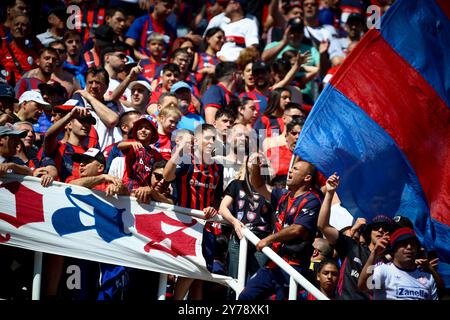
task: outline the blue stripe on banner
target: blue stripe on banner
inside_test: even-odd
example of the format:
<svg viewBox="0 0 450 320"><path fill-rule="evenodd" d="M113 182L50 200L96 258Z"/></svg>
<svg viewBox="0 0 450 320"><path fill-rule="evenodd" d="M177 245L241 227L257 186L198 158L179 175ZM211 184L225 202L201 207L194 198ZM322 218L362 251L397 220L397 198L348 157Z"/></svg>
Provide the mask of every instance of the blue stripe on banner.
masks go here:
<svg viewBox="0 0 450 320"><path fill-rule="evenodd" d="M390 136L361 109L331 85L327 85L309 115L296 146L295 153L304 159L311 162L327 176L336 171L341 178L341 184L338 191L339 196L344 207L355 217L364 217L370 220L377 214L384 214L392 217L396 214L409 217L413 222L418 236L427 249L433 248L434 236L429 210L418 179L404 155Z"/></svg>
<svg viewBox="0 0 450 320"><path fill-rule="evenodd" d="M388 43L410 64L417 70L436 91L445 102L448 108L450 105L450 21L434 0L418 0L414 1L406 0L401 0L395 2L382 18L381 23L381 33Z"/></svg>

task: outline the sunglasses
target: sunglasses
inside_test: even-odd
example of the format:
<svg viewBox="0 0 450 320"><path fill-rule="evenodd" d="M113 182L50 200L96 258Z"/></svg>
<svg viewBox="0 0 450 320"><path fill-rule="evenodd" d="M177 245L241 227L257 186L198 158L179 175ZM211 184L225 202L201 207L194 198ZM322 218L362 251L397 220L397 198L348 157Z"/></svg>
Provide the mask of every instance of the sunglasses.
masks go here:
<svg viewBox="0 0 450 320"><path fill-rule="evenodd" d="M153 174L155 178L155 179L159 181L163 179L163 174L157 173L153 173Z"/></svg>

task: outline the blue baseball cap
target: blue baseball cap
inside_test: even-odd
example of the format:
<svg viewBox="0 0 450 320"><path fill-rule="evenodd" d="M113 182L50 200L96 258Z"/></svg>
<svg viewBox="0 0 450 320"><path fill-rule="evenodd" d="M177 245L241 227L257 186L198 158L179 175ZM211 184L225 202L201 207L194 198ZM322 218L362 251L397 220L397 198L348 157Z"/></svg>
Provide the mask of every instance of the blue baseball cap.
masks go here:
<svg viewBox="0 0 450 320"><path fill-rule="evenodd" d="M16 102L18 102L18 100L15 96L15 92L13 88L7 84L3 83L0 83L0 98L9 98L15 101Z"/></svg>
<svg viewBox="0 0 450 320"><path fill-rule="evenodd" d="M192 88L186 82L182 81L178 81L171 87L170 91L171 93L175 93L178 90L182 88L186 88L190 90L192 93Z"/></svg>

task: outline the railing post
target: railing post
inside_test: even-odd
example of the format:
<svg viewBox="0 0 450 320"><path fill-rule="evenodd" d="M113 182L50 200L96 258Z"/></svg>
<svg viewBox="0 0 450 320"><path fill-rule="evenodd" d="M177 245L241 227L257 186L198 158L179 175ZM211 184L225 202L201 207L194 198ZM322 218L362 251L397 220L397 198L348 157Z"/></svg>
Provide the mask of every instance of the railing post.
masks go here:
<svg viewBox="0 0 450 320"><path fill-rule="evenodd" d="M290 278L289 295L289 300L296 300L297 298L298 286L296 282L292 276Z"/></svg>
<svg viewBox="0 0 450 320"><path fill-rule="evenodd" d="M248 243L247 239L244 237L240 240L239 250L239 254L238 275L238 284L239 292L236 292L236 299L237 299L240 293L244 288L245 287L246 275L247 254L248 248Z"/></svg>
<svg viewBox="0 0 450 320"><path fill-rule="evenodd" d="M167 282L168 277L167 274L161 273L160 274L159 278L158 295L158 300L166 300Z"/></svg>
<svg viewBox="0 0 450 320"><path fill-rule="evenodd" d="M40 300L41 286L42 264L42 260L43 254L44 253L35 251L34 254L34 266L33 271L32 292L32 300Z"/></svg>

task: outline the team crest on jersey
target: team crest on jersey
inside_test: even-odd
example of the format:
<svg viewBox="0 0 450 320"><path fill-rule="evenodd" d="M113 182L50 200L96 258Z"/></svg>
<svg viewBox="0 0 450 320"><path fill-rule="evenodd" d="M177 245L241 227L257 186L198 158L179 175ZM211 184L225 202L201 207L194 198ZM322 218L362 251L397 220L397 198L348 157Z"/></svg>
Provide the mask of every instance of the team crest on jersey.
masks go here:
<svg viewBox="0 0 450 320"><path fill-rule="evenodd" d="M297 208L296 207L292 207L290 211L290 215L293 215L296 211Z"/></svg>
<svg viewBox="0 0 450 320"><path fill-rule="evenodd" d="M259 199L259 195L255 195L257 194L253 195L253 199L256 201L260 200Z"/></svg>
<svg viewBox="0 0 450 320"><path fill-rule="evenodd" d="M249 205L251 210L256 210L256 208L257 208L259 204L257 203L251 203L250 201Z"/></svg>
<svg viewBox="0 0 450 320"><path fill-rule="evenodd" d="M237 219L241 221L243 217L244 213L243 211L239 211L237 214Z"/></svg>
<svg viewBox="0 0 450 320"><path fill-rule="evenodd" d="M429 280L425 277L420 277L418 280L419 283L423 285L426 285L428 281Z"/></svg>
<svg viewBox="0 0 450 320"><path fill-rule="evenodd" d="M250 222L254 221L256 217L256 213L249 211L246 216L248 221Z"/></svg>
<svg viewBox="0 0 450 320"><path fill-rule="evenodd" d="M239 209L243 209L244 205L245 205L245 201L243 200L238 200L238 207Z"/></svg>
<svg viewBox="0 0 450 320"><path fill-rule="evenodd" d="M27 59L27 61L29 65L33 65L34 61L33 57L29 56Z"/></svg>
<svg viewBox="0 0 450 320"><path fill-rule="evenodd" d="M246 194L245 192L241 190L240 192L239 190L239 196L240 198L244 198Z"/></svg>

